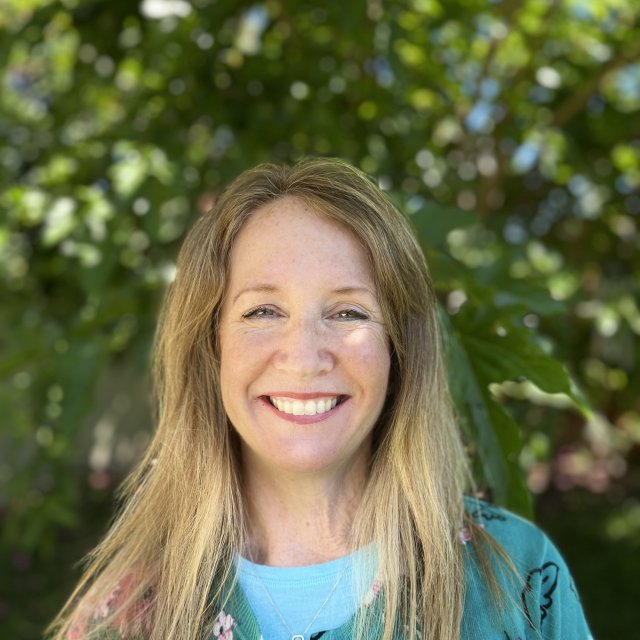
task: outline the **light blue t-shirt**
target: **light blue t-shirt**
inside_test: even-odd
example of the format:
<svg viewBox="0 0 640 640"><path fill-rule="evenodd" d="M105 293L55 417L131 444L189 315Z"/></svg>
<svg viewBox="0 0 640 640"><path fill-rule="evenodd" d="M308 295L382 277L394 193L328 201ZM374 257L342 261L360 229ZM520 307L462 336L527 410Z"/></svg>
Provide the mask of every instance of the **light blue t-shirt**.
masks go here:
<svg viewBox="0 0 640 640"><path fill-rule="evenodd" d="M236 561L238 581L251 607L261 630L264 640L279 640L296 635L304 636L304 640L309 640L309 636L322 630L339 627L352 617L374 579L373 546L353 554L325 563L300 567L287 568L259 565L239 556ZM361 567L366 571L365 579L353 570ZM370 565L363 566L368 560ZM280 617L286 621L288 628Z"/></svg>

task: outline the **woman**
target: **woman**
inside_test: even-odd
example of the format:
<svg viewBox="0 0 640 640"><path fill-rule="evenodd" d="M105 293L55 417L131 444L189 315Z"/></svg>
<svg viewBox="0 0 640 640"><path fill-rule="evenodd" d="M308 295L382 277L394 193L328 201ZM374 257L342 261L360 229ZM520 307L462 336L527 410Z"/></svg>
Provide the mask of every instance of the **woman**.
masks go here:
<svg viewBox="0 0 640 640"><path fill-rule="evenodd" d="M469 477L446 386L436 315L436 300L421 250L405 219L369 179L343 161L312 159L292 167L264 165L241 174L190 232L179 255L176 279L168 294L158 333L156 366L159 407L158 430L143 460L126 484L124 507L106 539L93 553L87 573L56 622L57 638L240 639L430 638L444 640L463 638L589 638L589 633L567 569L555 549L536 528L505 512L462 496Z"/></svg>

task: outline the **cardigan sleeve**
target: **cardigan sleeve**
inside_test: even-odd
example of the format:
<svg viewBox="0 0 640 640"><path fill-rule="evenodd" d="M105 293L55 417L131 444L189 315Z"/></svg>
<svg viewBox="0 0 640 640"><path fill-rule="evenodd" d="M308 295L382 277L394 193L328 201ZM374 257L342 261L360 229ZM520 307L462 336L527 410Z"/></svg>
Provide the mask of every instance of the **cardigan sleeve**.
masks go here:
<svg viewBox="0 0 640 640"><path fill-rule="evenodd" d="M467 502L468 511L477 524L486 530L504 551L513 564L511 569L494 556L492 564L504 599L497 606L476 563L468 564L468 597L465 603L465 625L468 638L500 638L504 640L593 640L576 588L567 565L558 550L545 534L536 526L509 512L474 500L471 508ZM480 621L488 609L500 612L493 616L492 630L485 635L476 633L486 623Z"/></svg>

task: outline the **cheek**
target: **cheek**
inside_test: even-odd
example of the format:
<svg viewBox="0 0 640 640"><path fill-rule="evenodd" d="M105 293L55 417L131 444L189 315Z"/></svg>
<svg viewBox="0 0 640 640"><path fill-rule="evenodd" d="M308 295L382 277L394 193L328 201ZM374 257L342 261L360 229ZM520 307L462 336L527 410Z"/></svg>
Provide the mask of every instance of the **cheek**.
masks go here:
<svg viewBox="0 0 640 640"><path fill-rule="evenodd" d="M360 353L358 358L359 366L369 372L369 375L376 378L387 378L390 367L390 355L386 350L377 348L379 349L373 349Z"/></svg>
<svg viewBox="0 0 640 640"><path fill-rule="evenodd" d="M347 339L345 345L346 362L358 369L359 375L378 391L384 389L385 394L388 381L391 361L389 337L378 329L371 329L367 328L350 335Z"/></svg>
<svg viewBox="0 0 640 640"><path fill-rule="evenodd" d="M242 347L241 343L228 331L220 330L219 335L220 373L220 384L223 403L228 414L229 412L230 404L233 400L235 390L237 389L243 378L242 370L247 360L241 357Z"/></svg>
<svg viewBox="0 0 640 640"><path fill-rule="evenodd" d="M379 327L362 327L345 337L343 341L343 348L350 353L351 356L373 363L377 361L381 364L388 363L390 358L390 340L386 333Z"/></svg>
<svg viewBox="0 0 640 640"><path fill-rule="evenodd" d="M267 350L271 341L266 339L264 335L257 332L244 332L223 331L219 332L220 377L223 399L228 399L229 390L238 389L251 381L251 377L262 367L268 358Z"/></svg>

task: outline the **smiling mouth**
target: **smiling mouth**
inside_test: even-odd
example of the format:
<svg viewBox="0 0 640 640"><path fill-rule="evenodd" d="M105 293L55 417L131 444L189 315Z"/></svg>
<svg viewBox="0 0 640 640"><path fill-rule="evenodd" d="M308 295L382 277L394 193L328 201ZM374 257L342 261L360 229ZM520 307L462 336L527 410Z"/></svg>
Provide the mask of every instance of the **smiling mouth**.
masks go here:
<svg viewBox="0 0 640 640"><path fill-rule="evenodd" d="M346 400L347 396L341 395L336 396L331 396L310 400L302 400L283 397L277 397L267 396L268 401L279 411L288 415L303 416L305 415L310 416L322 414L329 411Z"/></svg>

